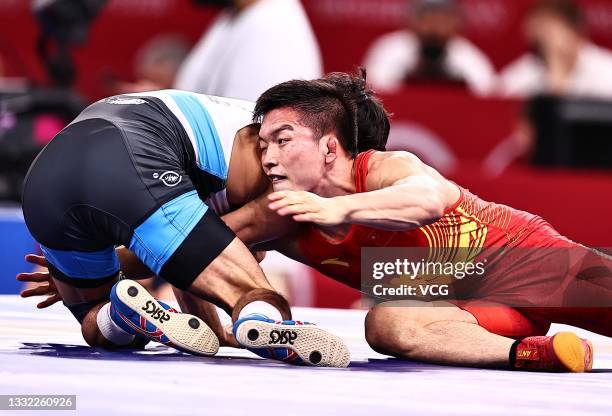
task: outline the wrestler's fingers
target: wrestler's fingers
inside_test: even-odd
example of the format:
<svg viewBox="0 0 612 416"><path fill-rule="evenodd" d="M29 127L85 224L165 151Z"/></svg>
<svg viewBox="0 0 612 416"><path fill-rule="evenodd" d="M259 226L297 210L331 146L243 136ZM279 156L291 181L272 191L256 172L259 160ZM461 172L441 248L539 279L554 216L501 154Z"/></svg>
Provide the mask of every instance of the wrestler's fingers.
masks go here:
<svg viewBox="0 0 612 416"><path fill-rule="evenodd" d="M268 205L269 209L277 211L278 210L291 204L291 202L287 199L282 199L271 203Z"/></svg>
<svg viewBox="0 0 612 416"><path fill-rule="evenodd" d="M290 191L277 191L268 195L268 199L271 201L275 201L287 197Z"/></svg>
<svg viewBox="0 0 612 416"><path fill-rule="evenodd" d="M25 256L25 260L31 264L35 264L42 267L48 267L48 264L45 257L33 254L29 254Z"/></svg>
<svg viewBox="0 0 612 416"><path fill-rule="evenodd" d="M16 280L23 282L48 282L50 278L50 277L48 272L35 272L33 273L20 273L16 275Z"/></svg>
<svg viewBox="0 0 612 416"><path fill-rule="evenodd" d="M37 304L37 308L42 309L50 306L62 300L61 296L57 293L54 294L43 301Z"/></svg>
<svg viewBox="0 0 612 416"><path fill-rule="evenodd" d="M48 285L42 285L37 287L25 290L20 293L20 296L24 298L28 297L48 295L53 293L54 295L55 291Z"/></svg>
<svg viewBox="0 0 612 416"><path fill-rule="evenodd" d="M282 208L277 211L277 215L278 214L282 216L290 215L303 214L308 213L313 211L308 205L302 204L295 204L297 205L292 205L285 207Z"/></svg>
<svg viewBox="0 0 612 416"><path fill-rule="evenodd" d="M317 216L311 213L302 213L304 214L298 214L293 216L292 219L298 222L317 222Z"/></svg>

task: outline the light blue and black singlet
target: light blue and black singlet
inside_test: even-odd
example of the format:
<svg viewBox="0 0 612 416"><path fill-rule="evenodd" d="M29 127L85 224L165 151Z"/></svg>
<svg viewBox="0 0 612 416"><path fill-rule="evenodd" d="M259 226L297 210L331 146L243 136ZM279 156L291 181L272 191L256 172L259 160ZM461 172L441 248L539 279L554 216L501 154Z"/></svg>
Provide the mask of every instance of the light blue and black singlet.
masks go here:
<svg viewBox="0 0 612 416"><path fill-rule="evenodd" d="M251 123L252 103L171 90L156 92L118 96L99 101L86 109L43 150L30 168L24 188L23 209L28 228L40 244L55 277L77 287L99 287L115 277L119 270L119 263L114 249L118 244L127 246L154 272L180 288L187 288L197 276L233 239L234 235L216 215L227 208L225 189L231 148L236 131Z"/></svg>

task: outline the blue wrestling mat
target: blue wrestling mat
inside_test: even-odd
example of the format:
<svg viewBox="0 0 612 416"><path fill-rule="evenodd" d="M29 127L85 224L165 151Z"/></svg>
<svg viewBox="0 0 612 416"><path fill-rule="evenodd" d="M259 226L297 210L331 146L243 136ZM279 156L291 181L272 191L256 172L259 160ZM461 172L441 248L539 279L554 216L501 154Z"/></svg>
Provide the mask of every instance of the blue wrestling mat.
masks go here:
<svg viewBox="0 0 612 416"><path fill-rule="evenodd" d="M303 415L441 415L612 415L612 340L580 331L581 336L590 336L595 346L594 372L587 374L549 374L448 367L389 359L372 351L363 339L363 311L354 311L295 308L295 316L318 324L333 331L344 338L351 349L352 362L348 369L326 369L295 367L260 359L243 350L222 348L217 357L203 358L186 355L164 346L152 345L146 351L113 353L86 347L75 320L64 308L58 305L43 311L36 310L34 301L26 301L13 296L0 296L0 394L69 394L77 396L77 414L106 416L111 415ZM59 411L52 414L76 414L72 411ZM21 411L14 414L42 414ZM556 325L554 332L564 328Z"/></svg>
<svg viewBox="0 0 612 416"><path fill-rule="evenodd" d="M33 266L26 263L23 257L27 254L37 252L37 245L29 233L23 219L21 208L15 207L0 207L0 294L14 294L20 291L22 283L15 280L15 275L20 272L32 270Z"/></svg>

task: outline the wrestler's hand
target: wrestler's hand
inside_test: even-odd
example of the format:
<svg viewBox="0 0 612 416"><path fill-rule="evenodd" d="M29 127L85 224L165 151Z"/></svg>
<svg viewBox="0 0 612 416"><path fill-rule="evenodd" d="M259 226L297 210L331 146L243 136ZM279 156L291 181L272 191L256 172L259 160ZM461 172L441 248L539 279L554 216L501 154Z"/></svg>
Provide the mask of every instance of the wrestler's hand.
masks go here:
<svg viewBox="0 0 612 416"><path fill-rule="evenodd" d="M347 211L343 204L337 198L325 198L306 191L279 191L270 194L268 197L270 201L269 208L281 216L291 215L294 220L300 222L312 222L320 225L331 226L341 224L345 222L347 217Z"/></svg>
<svg viewBox="0 0 612 416"><path fill-rule="evenodd" d="M24 290L19 295L24 298L35 296L48 296L45 300L37 304L38 309L49 307L62 299L57 290L50 273L46 270L42 269L41 270L28 273L19 273L16 277L17 281L34 283L39 284L34 287ZM28 254L24 259L28 262L36 265L40 268L46 268L48 265L44 257L32 254Z"/></svg>

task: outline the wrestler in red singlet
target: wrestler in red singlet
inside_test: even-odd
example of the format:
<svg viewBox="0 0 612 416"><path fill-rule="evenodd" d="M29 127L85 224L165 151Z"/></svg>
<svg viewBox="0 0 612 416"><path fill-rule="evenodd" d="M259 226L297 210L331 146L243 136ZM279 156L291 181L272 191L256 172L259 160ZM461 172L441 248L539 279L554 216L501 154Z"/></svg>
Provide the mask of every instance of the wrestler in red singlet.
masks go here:
<svg viewBox="0 0 612 416"><path fill-rule="evenodd" d="M455 251L458 247L479 250L490 248L516 248L502 267L498 267L472 295L471 299L482 299L499 304L520 305L517 309L504 306L484 307L482 302L453 302L474 315L481 326L500 335L515 337L545 334L551 322L566 323L594 331L612 337L612 308L558 307L567 303L568 294L576 294L575 299L612 299L610 288L581 284L580 279L597 279L602 270L608 279L612 269L612 261L609 257L572 241L561 235L549 224L538 216L506 206L485 201L460 187L461 197L437 222L409 231L387 231L354 224L342 241L329 241L314 224L305 224L299 239L299 248L310 264L322 273L356 289L361 289L361 247L434 247ZM369 160L374 151L358 154L355 163L356 192L365 192ZM578 267L569 265L569 252L585 260Z"/></svg>

